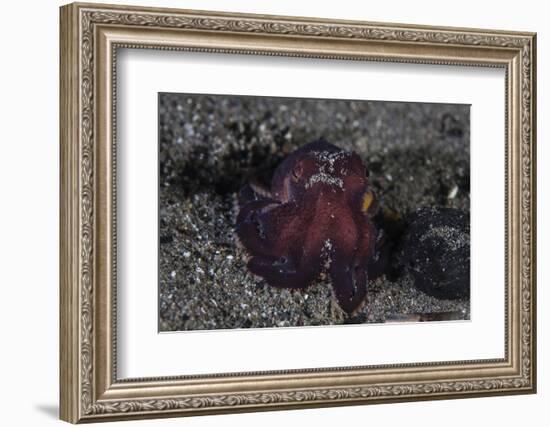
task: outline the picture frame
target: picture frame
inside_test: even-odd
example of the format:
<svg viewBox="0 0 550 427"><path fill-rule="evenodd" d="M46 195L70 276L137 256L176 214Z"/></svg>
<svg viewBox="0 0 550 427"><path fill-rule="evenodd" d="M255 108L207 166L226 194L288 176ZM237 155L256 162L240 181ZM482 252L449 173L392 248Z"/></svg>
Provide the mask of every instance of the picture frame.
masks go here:
<svg viewBox="0 0 550 427"><path fill-rule="evenodd" d="M536 393L536 37L534 33L392 24L92 4L74 3L60 8L60 153L61 157L60 238L60 418L72 423L269 410L531 393ZM504 176L499 176L504 188L504 212L494 213L504 217L502 262L504 266L503 357L424 362L313 366L305 368L233 372L217 371L206 374L119 378L118 344L123 340L117 327L117 310L121 305L117 291L117 261L121 254L117 238L117 167L121 159L117 157L117 86L120 82L116 67L118 52L123 49L272 57L315 58L321 61L332 60L457 67L486 67L504 70L504 142Z"/></svg>

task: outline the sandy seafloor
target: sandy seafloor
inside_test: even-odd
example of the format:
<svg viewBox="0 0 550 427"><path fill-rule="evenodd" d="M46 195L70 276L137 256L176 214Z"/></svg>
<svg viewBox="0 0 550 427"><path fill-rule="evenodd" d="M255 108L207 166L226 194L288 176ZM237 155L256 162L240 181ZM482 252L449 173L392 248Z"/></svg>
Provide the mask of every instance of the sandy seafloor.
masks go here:
<svg viewBox="0 0 550 427"><path fill-rule="evenodd" d="M254 178L268 183L274 169L286 155L298 147L321 137L343 149L356 151L370 168L370 179L382 205L405 217L422 206L441 206L457 208L469 214L470 192L469 105L323 100L172 94L159 94L160 179L159 330L166 331L325 325L381 322L408 313L460 312L465 320L470 316L470 300L442 300L431 297L416 289L409 274L405 272L391 279L384 275L370 282L367 303L355 316L348 318L333 299L330 279L320 279L307 289L293 291L271 287L261 278L247 272L245 251L237 244L234 234L236 194L243 184Z"/></svg>

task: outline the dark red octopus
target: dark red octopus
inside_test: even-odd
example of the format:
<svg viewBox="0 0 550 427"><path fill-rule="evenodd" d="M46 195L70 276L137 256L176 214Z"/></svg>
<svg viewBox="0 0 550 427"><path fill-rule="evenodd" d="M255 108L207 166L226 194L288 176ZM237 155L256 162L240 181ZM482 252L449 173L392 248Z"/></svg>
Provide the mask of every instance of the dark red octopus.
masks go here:
<svg viewBox="0 0 550 427"><path fill-rule="evenodd" d="M262 190L252 185L246 185L239 193L239 212L236 223L236 231L240 241L251 256L247 265L251 272L264 278L272 287L297 289L307 288L322 272L328 272L331 278L335 295L341 308L351 314L361 307L366 298L369 266L375 253L377 231L372 220L376 205L373 193L369 186L367 170L361 159L356 153L344 151L333 145L321 140L306 145L291 153L277 168L272 179L270 191Z"/></svg>

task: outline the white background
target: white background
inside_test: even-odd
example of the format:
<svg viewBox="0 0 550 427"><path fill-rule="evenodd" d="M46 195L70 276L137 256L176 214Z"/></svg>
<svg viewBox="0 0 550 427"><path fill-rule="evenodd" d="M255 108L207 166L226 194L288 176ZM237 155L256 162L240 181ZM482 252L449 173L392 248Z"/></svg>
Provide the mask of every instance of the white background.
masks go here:
<svg viewBox="0 0 550 427"><path fill-rule="evenodd" d="M118 332L119 378L166 376L208 373L300 369L321 367L372 365L457 360L504 358L504 161L504 69L318 60L298 58L247 56L233 57L200 53L124 49L118 56L117 128L119 195L117 210L119 258L117 262ZM250 95L338 98L471 104L472 208L471 322L433 322L419 324L352 325L332 327L263 329L222 331L200 331L157 334L158 302L157 276L158 232L158 158L158 93L166 91ZM212 357L211 347L224 348L224 358ZM487 253L502 254L481 261L481 255ZM492 164L492 173L487 174L482 165ZM353 341L353 352L348 348Z"/></svg>
<svg viewBox="0 0 550 427"><path fill-rule="evenodd" d="M2 351L0 361L2 425L57 425L58 371L58 82L58 1L26 1L3 6L2 39L0 154L0 199L2 203L0 227L0 311L2 330ZM549 136L547 122L539 120L538 228L539 262L538 290L539 312L538 333L539 369L539 391L538 395L483 398L462 400L246 414L171 420L130 422L123 425L172 425L203 426L228 425L252 426L259 425L303 424L334 426L348 423L377 425L438 426L477 425L484 421L498 426L526 425L546 425L550 401L548 368L550 339L546 336L550 318L547 304L550 296L545 285L549 281L550 269L545 261L550 252L550 244L542 238L550 233L547 219L550 214L550 197L547 190L550 173L544 165L550 162L550 152L544 142ZM280 0L267 2L230 0L142 1L134 0L135 4L265 13L427 24L526 30L538 31L538 94L538 117L548 117L550 113L546 75L550 74L548 14L541 1L497 2L462 1L449 3L417 1L358 2L354 0L343 0L320 3L292 0Z"/></svg>

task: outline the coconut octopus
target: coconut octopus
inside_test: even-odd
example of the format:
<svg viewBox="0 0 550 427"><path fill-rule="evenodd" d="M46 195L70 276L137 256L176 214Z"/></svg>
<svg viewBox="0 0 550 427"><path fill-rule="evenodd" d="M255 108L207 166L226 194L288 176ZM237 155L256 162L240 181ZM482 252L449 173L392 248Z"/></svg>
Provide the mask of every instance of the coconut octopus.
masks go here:
<svg viewBox="0 0 550 427"><path fill-rule="evenodd" d="M350 316L363 306L366 299L370 268L376 264L377 230L373 221L377 203L369 182L367 169L357 153L345 151L323 140L319 140L303 146L290 154L276 169L272 178L270 190L262 189L253 184L247 184L241 190L238 197L239 211L236 223L236 234L250 256L248 266L249 271L265 279L269 285L280 288L303 289L309 286L323 273L330 275L335 297L340 307Z"/></svg>

